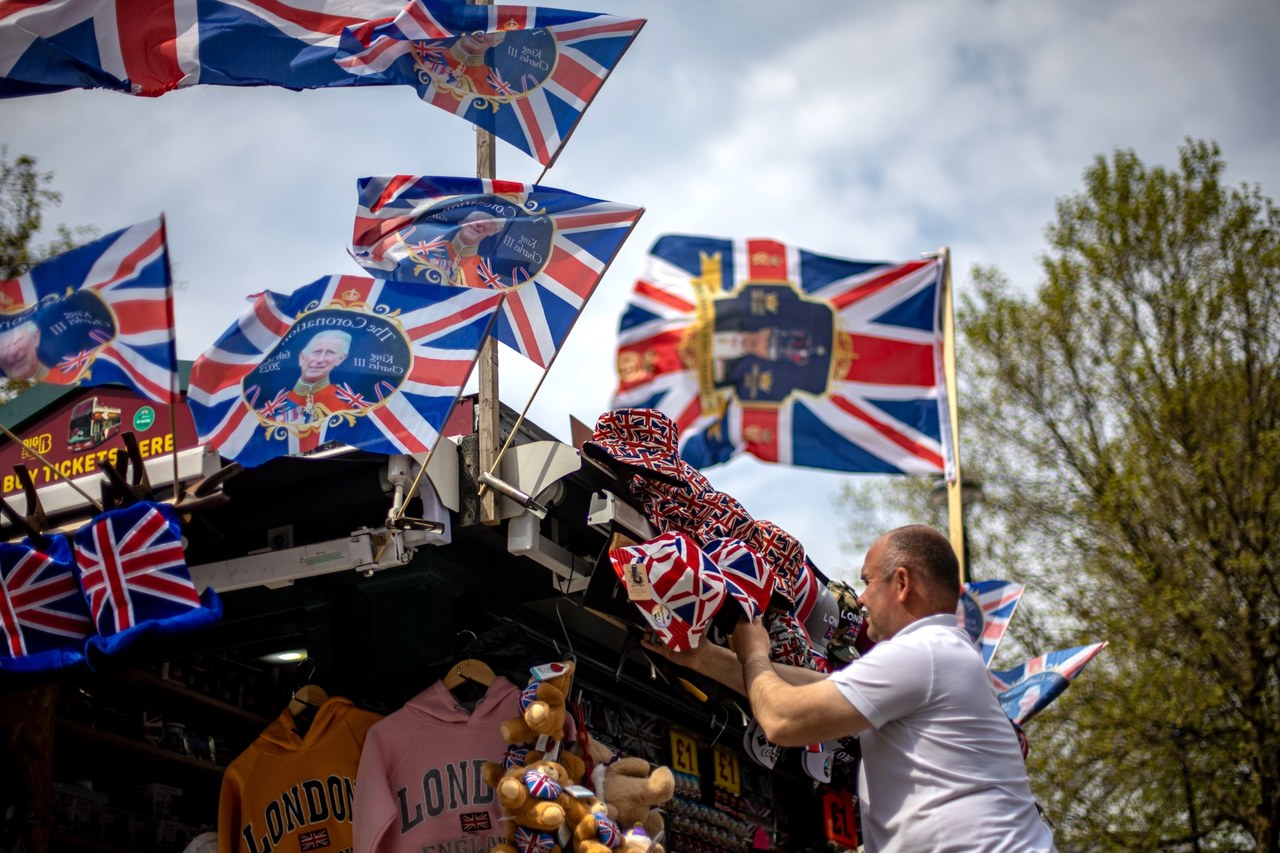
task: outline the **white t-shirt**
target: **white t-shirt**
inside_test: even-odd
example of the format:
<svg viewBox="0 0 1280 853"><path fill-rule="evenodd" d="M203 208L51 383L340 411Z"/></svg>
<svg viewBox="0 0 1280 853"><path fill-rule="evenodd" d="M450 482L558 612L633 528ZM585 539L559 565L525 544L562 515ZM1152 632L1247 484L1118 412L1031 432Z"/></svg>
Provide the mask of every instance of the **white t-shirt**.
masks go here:
<svg viewBox="0 0 1280 853"><path fill-rule="evenodd" d="M859 735L863 758L859 781L863 837L868 853L943 851L1054 851L1053 835L1038 815L1015 732L999 705L979 652L949 613L919 619L830 677L830 681L873 726Z"/></svg>

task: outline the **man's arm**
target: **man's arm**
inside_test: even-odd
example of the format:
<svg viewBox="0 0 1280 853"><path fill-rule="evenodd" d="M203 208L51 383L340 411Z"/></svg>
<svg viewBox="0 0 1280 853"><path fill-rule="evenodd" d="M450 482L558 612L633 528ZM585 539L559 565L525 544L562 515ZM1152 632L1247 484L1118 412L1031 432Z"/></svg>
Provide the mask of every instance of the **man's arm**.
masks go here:
<svg viewBox="0 0 1280 853"><path fill-rule="evenodd" d="M769 637L758 621L739 624L731 640L735 652L742 665L742 677L751 709L769 741L781 746L801 746L855 734L871 727L871 723L823 675L812 673L816 677L799 684L787 681L769 659Z"/></svg>
<svg viewBox="0 0 1280 853"><path fill-rule="evenodd" d="M712 679L742 695L747 696L742 664L730 649L709 643L702 643L695 649L675 653L665 646L646 638L642 644L646 649L654 652L674 663L686 667ZM826 679L825 674L799 667L773 662L772 667L786 683L794 685L809 684Z"/></svg>

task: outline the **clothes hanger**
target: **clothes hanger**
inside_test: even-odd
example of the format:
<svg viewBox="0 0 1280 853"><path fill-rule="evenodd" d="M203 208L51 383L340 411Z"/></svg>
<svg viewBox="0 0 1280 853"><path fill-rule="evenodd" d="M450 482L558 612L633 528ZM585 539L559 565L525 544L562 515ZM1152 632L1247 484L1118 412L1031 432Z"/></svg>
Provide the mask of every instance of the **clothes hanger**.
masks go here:
<svg viewBox="0 0 1280 853"><path fill-rule="evenodd" d="M298 665L299 672L304 665L310 664L310 670L305 679L298 679L305 682L293 692L287 708L294 721L295 730L305 737L318 710L330 697L321 686L311 682L316 670L315 662L309 658L305 658Z"/></svg>
<svg viewBox="0 0 1280 853"><path fill-rule="evenodd" d="M493 683L496 677L492 669L482 661L472 658L466 658L455 663L442 679L445 687L451 691L468 681L487 687Z"/></svg>

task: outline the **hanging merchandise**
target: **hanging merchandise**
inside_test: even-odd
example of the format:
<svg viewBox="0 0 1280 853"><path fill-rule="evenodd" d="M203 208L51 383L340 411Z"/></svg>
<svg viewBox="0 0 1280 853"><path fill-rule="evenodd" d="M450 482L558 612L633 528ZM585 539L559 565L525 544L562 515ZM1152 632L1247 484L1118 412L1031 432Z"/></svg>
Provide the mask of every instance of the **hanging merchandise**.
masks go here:
<svg viewBox="0 0 1280 853"><path fill-rule="evenodd" d="M95 630L83 594L77 581L71 546L64 535L42 538L39 548L28 538L20 544L0 543L0 611L0 671L31 672L64 668L84 662L84 642Z"/></svg>
<svg viewBox="0 0 1280 853"><path fill-rule="evenodd" d="M304 734L299 732L294 713L287 707L225 771L219 802L218 831L221 849L230 853L263 853L270 850L299 849L351 849L353 842L352 822L357 772L368 731L382 716L358 708L346 697L330 697L318 708Z"/></svg>
<svg viewBox="0 0 1280 853"><path fill-rule="evenodd" d="M984 580L963 584L957 608L957 617L960 625L978 646L988 668L1016 610L1024 589L1024 585L1003 580Z"/></svg>
<svg viewBox="0 0 1280 853"><path fill-rule="evenodd" d="M675 778L670 768L663 766L653 768L645 759L616 752L597 740L592 739L588 749L594 766L592 787L598 797L605 803L608 814L624 832L629 832L639 825L649 846L653 847L664 834L665 825L659 808L671 800L675 791Z"/></svg>
<svg viewBox="0 0 1280 853"><path fill-rule="evenodd" d="M336 63L363 83L401 83L413 86L424 100L457 115L517 147L549 168L589 105L646 21L595 13L513 5L482 6L436 0L412 0L393 21L345 31Z"/></svg>
<svg viewBox="0 0 1280 853"><path fill-rule="evenodd" d="M489 849L507 836L500 804L481 774L482 765L507 747L500 728L518 697L519 689L505 678L495 677L472 709L456 697L445 680L437 681L370 729L360 758L354 822L355 849L370 853L412 853L425 849Z"/></svg>

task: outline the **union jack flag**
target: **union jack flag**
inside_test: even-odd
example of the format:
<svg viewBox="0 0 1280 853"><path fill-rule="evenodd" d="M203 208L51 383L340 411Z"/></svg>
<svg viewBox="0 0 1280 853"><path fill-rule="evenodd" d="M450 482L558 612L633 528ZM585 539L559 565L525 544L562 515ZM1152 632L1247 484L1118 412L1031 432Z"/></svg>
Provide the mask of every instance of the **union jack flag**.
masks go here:
<svg viewBox="0 0 1280 853"><path fill-rule="evenodd" d="M513 834L513 844L519 853L551 853L557 847L554 834L531 829L523 826L517 826Z"/></svg>
<svg viewBox="0 0 1280 853"><path fill-rule="evenodd" d="M462 832L474 832L487 831L492 829L492 822L490 813L482 811L480 812L471 812L461 813L459 817Z"/></svg>
<svg viewBox="0 0 1280 853"><path fill-rule="evenodd" d="M523 777L525 785L531 796L537 799L546 800L555 800L563 791L562 785L542 771L534 769L526 771Z"/></svg>
<svg viewBox="0 0 1280 853"><path fill-rule="evenodd" d="M520 287L507 297L497 321L495 337L544 368L550 363L614 257L644 211L638 207L581 196L562 190L517 182L449 177L400 176L371 177L358 180L358 205L352 243L353 257L372 275L386 279L497 288ZM467 242L468 221L483 220L488 230L467 256L448 257L435 267L420 263L403 248L410 242L439 239L452 245Z"/></svg>
<svg viewBox="0 0 1280 853"><path fill-rule="evenodd" d="M1002 580L985 580L964 583L957 607L958 625L965 630L977 645L983 657L984 663L989 667L1000 642L1016 610L1024 589L1024 585Z"/></svg>
<svg viewBox="0 0 1280 853"><path fill-rule="evenodd" d="M337 64L358 79L412 85L423 100L459 116L515 146L546 166L552 165L583 114L646 21L585 12L510 5L478 6L434 0L412 0L392 22L344 35ZM426 63L417 58L423 43L441 46L446 50ZM517 93L505 80L535 80Z"/></svg>
<svg viewBox="0 0 1280 853"><path fill-rule="evenodd" d="M163 217L117 231L50 259L16 279L0 282L0 342L0 350L12 346L16 337L27 335L36 347L33 359L17 359L7 353L0 357L0 374L56 384L123 385L158 403L177 402L173 303Z"/></svg>
<svg viewBox="0 0 1280 853"><path fill-rule="evenodd" d="M925 260L896 263L858 261L820 255L767 239L735 241L707 237L663 236L654 245L620 322L618 360L619 385L612 406L655 407L669 414L679 427L682 457L700 469L746 451L765 461L845 471L920 474L939 473L948 467L949 449L943 430L947 413L940 332L940 261Z"/></svg>
<svg viewBox="0 0 1280 853"><path fill-rule="evenodd" d="M89 640L107 652L116 651L145 632L162 628L189 629L220 619L221 607L211 589L203 602L190 579L181 540L181 532L173 510L167 505L144 501L102 514L75 533L75 549L81 584L98 636Z"/></svg>
<svg viewBox="0 0 1280 853"><path fill-rule="evenodd" d="M157 96L174 89L200 84L237 85L275 85L293 89L378 84L391 81L353 77L333 62L342 31L388 22L401 10L402 0L159 0L140 4L121 0L0 0L0 97L38 94L76 88L103 88L144 96Z"/></svg>
<svg viewBox="0 0 1280 853"><path fill-rule="evenodd" d="M333 440L381 454L429 452L467 380L503 295L492 291L397 283L353 276L329 276L286 295L264 292L192 367L188 401L200 439L223 454L251 467L280 455L305 453ZM307 350L318 335L336 336L346 351L324 368L324 377L305 381ZM274 401L265 408L255 403L261 397ZM282 390L286 400L275 403Z"/></svg>
<svg viewBox="0 0 1280 853"><path fill-rule="evenodd" d="M989 673L1002 707L1008 717L1020 726L1046 707L1067 688L1079 673L1108 643L1103 642L1040 655L1011 669Z"/></svg>
<svg viewBox="0 0 1280 853"><path fill-rule="evenodd" d="M0 671L11 670L27 671L59 668L77 664L83 660L82 648L86 637L94 632L85 601L75 575L71 547L65 536L53 536L43 551L28 544L0 543L0 639L4 640L0 653Z"/></svg>
<svg viewBox="0 0 1280 853"><path fill-rule="evenodd" d="M297 836L301 851L318 850L330 846L330 842L329 833L327 828L323 828L312 831L301 833Z"/></svg>

